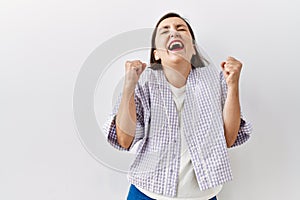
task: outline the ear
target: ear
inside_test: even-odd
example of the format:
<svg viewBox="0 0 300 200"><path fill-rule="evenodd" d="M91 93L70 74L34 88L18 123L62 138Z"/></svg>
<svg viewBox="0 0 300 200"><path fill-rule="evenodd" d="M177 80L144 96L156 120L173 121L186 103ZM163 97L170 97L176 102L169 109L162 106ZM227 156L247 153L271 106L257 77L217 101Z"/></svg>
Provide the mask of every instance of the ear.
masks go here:
<svg viewBox="0 0 300 200"><path fill-rule="evenodd" d="M154 50L153 52L155 60L159 60L160 59L159 54L157 50Z"/></svg>

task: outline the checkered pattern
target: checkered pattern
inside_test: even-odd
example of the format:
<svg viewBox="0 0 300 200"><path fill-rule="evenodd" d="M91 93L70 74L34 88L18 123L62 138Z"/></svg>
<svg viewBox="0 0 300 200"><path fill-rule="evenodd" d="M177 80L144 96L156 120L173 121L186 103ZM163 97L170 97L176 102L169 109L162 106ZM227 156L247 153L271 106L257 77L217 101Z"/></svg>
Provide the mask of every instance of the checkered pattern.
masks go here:
<svg viewBox="0 0 300 200"><path fill-rule="evenodd" d="M142 140L137 149L136 157L130 168L128 176L131 183L148 191L167 196L174 197L176 196L179 175L180 153L181 141L176 106L172 98L172 94L166 79L162 70L154 70L148 67L142 74L135 90L135 99L137 115L137 125L135 138L129 150L132 148L137 141ZM223 125L222 112L226 98L227 90L226 82L222 72L218 72L215 68L210 65L202 68L193 68L189 74L186 87L185 106L182 115L182 120L183 131L188 145L192 163L194 168L200 189L203 190L220 185L232 179L232 174L229 161ZM121 94L107 122L103 128L109 142L118 149L125 150L117 143L116 132L115 118L120 102ZM242 115L241 123L237 139L233 146L237 146L245 142L250 136L252 129L251 125Z"/></svg>

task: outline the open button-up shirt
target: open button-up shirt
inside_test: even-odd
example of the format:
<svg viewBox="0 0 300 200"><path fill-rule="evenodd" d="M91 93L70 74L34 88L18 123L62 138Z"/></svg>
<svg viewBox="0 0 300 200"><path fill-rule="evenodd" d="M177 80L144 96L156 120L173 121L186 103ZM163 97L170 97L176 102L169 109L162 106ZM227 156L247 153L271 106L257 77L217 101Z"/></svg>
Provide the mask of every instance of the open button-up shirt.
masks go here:
<svg viewBox="0 0 300 200"><path fill-rule="evenodd" d="M172 98L172 94L163 71L146 68L141 75L135 90L135 100L137 117L136 132L131 148L140 140L135 159L131 165L128 176L131 183L148 191L167 196L176 197L180 164L180 155L181 139L179 128L176 106ZM218 72L212 65L201 68L192 68L189 74L186 85L185 108L182 114L182 126L197 179L200 189L203 190L220 185L232 179L232 175L229 160L224 132L224 126L222 113L227 93L227 87L225 79L222 72ZM109 118L103 128L109 143L119 150L129 150L120 146L117 141L116 132L116 124L115 120L121 98L121 94ZM252 129L252 125L241 115L241 120L240 127L236 141L232 147L237 146L245 142L250 136Z"/></svg>

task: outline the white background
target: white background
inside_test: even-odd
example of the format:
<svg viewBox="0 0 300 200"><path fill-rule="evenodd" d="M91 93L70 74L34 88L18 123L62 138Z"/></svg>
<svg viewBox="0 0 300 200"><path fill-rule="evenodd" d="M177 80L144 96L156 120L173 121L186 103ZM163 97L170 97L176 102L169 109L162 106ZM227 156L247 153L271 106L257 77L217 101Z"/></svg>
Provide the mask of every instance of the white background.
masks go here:
<svg viewBox="0 0 300 200"><path fill-rule="evenodd" d="M0 157L0 199L12 200L23 199L37 200L70 199L74 200L125 199L128 188L126 175L104 167L87 153L76 132L72 108L72 95L76 78L84 61L94 49L113 36L123 32L141 28L153 27L158 19L164 14L170 11L175 11L188 18L197 36L198 42L205 50L216 65L230 55L242 60L244 64L241 80L241 102L244 113L254 126L254 131L250 141L241 147L230 150L234 180L226 184L218 196L219 200L288 199L299 199L298 181L300 177L299 136L299 114L300 108L299 79L300 15L299 2L290 0L282 1L237 0L225 1L131 1L79 1L73 0L59 1L7 0L0 2Z"/></svg>

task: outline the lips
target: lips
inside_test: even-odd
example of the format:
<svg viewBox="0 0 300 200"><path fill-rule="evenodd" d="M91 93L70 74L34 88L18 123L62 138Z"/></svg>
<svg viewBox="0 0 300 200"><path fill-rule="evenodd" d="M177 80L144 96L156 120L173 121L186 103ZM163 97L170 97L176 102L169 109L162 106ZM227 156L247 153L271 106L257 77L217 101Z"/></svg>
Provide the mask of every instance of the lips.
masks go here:
<svg viewBox="0 0 300 200"><path fill-rule="evenodd" d="M184 44L179 40L175 40L171 41L171 42L168 47L168 50L173 51L178 51L183 49L184 48Z"/></svg>

